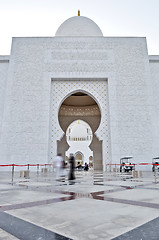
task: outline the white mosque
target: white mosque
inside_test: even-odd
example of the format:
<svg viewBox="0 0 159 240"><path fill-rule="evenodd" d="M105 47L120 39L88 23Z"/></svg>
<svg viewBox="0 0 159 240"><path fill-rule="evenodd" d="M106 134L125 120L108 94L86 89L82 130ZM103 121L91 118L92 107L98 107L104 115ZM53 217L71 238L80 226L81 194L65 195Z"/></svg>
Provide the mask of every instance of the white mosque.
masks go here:
<svg viewBox="0 0 159 240"><path fill-rule="evenodd" d="M115 37L103 36L102 32L95 22L86 17L76 16L68 19L58 28L54 37L19 37L13 38L10 56L0 56L0 164L51 163L58 152L62 153L64 157L68 157L69 153L73 152L78 160L85 162L92 161L94 169L105 169L107 163L119 163L121 157L128 156L133 156L135 162L151 162L152 158L159 155L159 56L148 56L146 37Z"/></svg>

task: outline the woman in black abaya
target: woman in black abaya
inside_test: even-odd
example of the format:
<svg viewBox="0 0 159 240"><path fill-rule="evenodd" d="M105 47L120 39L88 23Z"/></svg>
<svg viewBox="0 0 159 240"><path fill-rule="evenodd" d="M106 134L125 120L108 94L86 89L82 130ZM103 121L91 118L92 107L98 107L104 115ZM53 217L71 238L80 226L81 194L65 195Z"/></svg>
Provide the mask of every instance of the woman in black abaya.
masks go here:
<svg viewBox="0 0 159 240"><path fill-rule="evenodd" d="M70 154L69 161L70 169L68 177L68 180L74 180L75 178L74 170L75 168L75 159L73 154Z"/></svg>

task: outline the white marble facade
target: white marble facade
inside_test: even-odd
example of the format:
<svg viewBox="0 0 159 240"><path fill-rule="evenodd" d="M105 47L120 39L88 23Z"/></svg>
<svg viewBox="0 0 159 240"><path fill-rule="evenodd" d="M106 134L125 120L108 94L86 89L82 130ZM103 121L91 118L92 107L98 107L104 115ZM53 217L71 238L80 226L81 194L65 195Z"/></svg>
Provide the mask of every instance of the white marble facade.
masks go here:
<svg viewBox="0 0 159 240"><path fill-rule="evenodd" d="M120 158L126 155L132 155L135 162L151 162L152 158L159 155L159 102L158 98L159 90L159 56L148 56L146 38L136 37L103 37L101 31L94 22L80 16L72 18L61 26L58 30L55 37L31 37L13 38L11 52L10 56L0 56L0 164L17 163L49 163L56 153L57 149L56 145L58 140L62 139L63 133L58 121L58 111L65 98L74 92L81 90L94 98L98 104L101 111L101 122L96 134L99 139L103 141L103 167L108 162L119 163ZM83 24L85 25L85 31L81 33Z"/></svg>

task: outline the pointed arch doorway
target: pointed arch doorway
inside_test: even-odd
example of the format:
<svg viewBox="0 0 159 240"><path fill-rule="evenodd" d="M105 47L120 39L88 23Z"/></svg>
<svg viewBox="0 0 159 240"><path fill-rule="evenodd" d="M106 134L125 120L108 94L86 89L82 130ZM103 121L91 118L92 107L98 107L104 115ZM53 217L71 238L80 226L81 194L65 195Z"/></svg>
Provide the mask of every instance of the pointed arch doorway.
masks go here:
<svg viewBox="0 0 159 240"><path fill-rule="evenodd" d="M79 164L83 165L83 158L84 160L83 155L81 152L76 152L75 155L75 165L77 166Z"/></svg>
<svg viewBox="0 0 159 240"><path fill-rule="evenodd" d="M83 91L76 91L68 96L62 103L60 107L58 117L59 123L61 127L64 132L64 134L63 138L59 141L58 142L57 147L57 151L60 152L66 157L66 153L69 148L69 144L67 143L66 134L67 129L71 123L79 119L87 123L91 128L93 133L92 134L92 141L90 145L91 146L89 146L93 153L93 166L94 170L102 170L103 166L102 141L99 141L95 134L100 124L101 118L101 112L99 107L96 101L87 93ZM89 158L88 156L87 163L89 162ZM77 143L78 145L78 140Z"/></svg>

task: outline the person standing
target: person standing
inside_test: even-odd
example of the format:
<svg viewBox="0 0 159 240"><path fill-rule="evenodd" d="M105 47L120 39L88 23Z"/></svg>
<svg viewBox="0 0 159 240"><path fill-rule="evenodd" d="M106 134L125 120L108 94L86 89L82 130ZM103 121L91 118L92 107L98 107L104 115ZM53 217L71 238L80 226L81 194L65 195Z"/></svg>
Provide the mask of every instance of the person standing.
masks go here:
<svg viewBox="0 0 159 240"><path fill-rule="evenodd" d="M55 157L54 163L56 170L56 180L60 180L62 169L63 160L62 155L60 152L58 155L57 153L56 159Z"/></svg>
<svg viewBox="0 0 159 240"><path fill-rule="evenodd" d="M87 162L86 164L85 162L84 171L88 171L89 169Z"/></svg>
<svg viewBox="0 0 159 240"><path fill-rule="evenodd" d="M69 161L70 169L69 173L68 180L74 180L75 178L74 170L75 168L75 159L73 154L71 153L69 157Z"/></svg>

